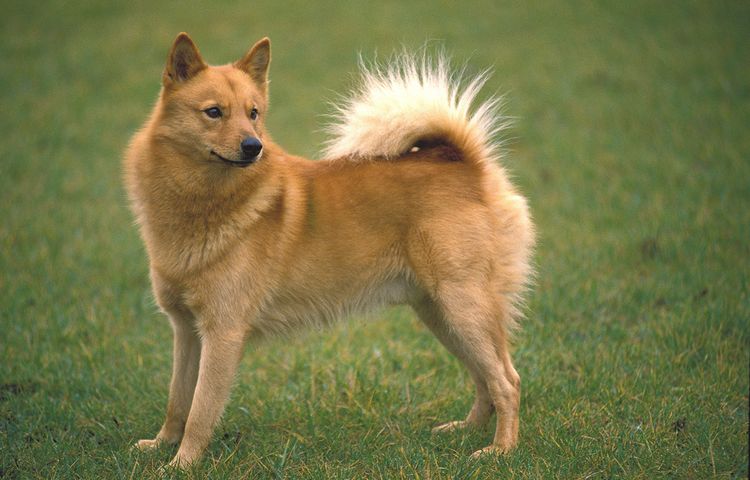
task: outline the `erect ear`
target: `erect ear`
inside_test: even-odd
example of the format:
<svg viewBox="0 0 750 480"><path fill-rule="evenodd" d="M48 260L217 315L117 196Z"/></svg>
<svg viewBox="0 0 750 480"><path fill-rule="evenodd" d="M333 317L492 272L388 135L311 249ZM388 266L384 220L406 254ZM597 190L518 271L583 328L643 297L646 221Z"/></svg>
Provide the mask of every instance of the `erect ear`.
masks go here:
<svg viewBox="0 0 750 480"><path fill-rule="evenodd" d="M178 35L173 44L168 57L162 79L163 86L170 86L178 83L185 82L207 67L197 48L187 33L182 32Z"/></svg>
<svg viewBox="0 0 750 480"><path fill-rule="evenodd" d="M234 63L235 67L248 73L255 82L260 86L265 89L267 85L268 77L268 70L271 56L270 51L270 39L266 37L257 42L244 56L243 58Z"/></svg>

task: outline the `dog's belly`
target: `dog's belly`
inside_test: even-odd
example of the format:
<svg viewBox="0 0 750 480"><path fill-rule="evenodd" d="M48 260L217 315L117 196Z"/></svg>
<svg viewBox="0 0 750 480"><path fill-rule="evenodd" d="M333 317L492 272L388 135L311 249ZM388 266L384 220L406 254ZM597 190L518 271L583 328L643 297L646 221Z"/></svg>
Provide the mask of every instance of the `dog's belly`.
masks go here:
<svg viewBox="0 0 750 480"><path fill-rule="evenodd" d="M365 314L377 309L389 306L408 303L418 297L420 291L406 275L395 277L356 286L333 286L333 288L322 286L313 290L305 289L286 289L264 308L253 326L262 333L288 333L293 330L306 327L317 327L329 325L340 319L360 314Z"/></svg>

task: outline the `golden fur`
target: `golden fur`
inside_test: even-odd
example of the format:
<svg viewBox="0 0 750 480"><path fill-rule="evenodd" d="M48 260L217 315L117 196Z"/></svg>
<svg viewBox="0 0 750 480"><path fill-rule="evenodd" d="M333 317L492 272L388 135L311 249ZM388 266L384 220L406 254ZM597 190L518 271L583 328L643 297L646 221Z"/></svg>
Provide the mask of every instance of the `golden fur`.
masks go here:
<svg viewBox="0 0 750 480"><path fill-rule="evenodd" d="M142 449L165 442L182 444L171 464L184 467L201 456L222 413L247 338L292 331L305 325L327 323L349 314L391 304L409 304L447 349L465 364L476 384L476 400L466 419L436 427L436 431L483 424L498 411L494 443L481 451L506 452L517 443L520 382L508 350L509 331L519 315L518 305L529 280L533 230L524 198L518 194L499 165L490 138L499 124L491 102L469 111L482 80L474 80L462 88L441 60L436 65L407 58L381 70L364 71L362 88L340 108L324 161L310 161L287 153L273 142L263 124L268 111L268 69L271 48L268 39L259 40L238 63L208 67L188 35L180 33L169 52L159 99L145 126L134 136L125 156L125 181L150 261L151 278L157 302L170 319L174 332L174 363L165 423L154 439L137 442ZM261 141L263 150L256 156L243 154L242 140Z"/></svg>

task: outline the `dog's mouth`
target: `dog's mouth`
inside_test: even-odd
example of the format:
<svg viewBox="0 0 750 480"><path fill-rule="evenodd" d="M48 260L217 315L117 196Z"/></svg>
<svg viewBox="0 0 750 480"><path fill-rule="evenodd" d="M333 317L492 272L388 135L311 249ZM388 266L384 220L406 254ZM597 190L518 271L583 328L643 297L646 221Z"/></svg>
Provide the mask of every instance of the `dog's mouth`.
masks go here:
<svg viewBox="0 0 750 480"><path fill-rule="evenodd" d="M215 151L211 149L210 155L218 159L222 162L231 166L243 168L255 163L260 155L255 155L257 156L249 158L245 158L238 160L231 160L219 154Z"/></svg>

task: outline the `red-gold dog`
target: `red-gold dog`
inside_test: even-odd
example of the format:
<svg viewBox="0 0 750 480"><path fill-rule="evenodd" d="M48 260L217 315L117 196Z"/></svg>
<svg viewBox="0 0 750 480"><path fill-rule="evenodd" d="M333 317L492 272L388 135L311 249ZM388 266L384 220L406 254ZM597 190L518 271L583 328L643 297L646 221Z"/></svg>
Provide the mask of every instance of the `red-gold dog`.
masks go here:
<svg viewBox="0 0 750 480"><path fill-rule="evenodd" d="M471 110L471 104L483 82L483 77L462 83L448 71L445 61L405 56L388 65L364 71L361 87L339 110L324 160L312 161L293 156L274 143L265 129L268 104L269 39L259 40L240 61L224 66L207 66L191 39L184 32L176 38L167 60L159 100L143 128L133 138L125 157L125 182L149 257L154 294L174 329L174 362L166 418L156 438L137 442L144 449L162 442L182 443L171 464L184 467L201 456L222 413L246 339L291 330L389 304L409 304L444 346L464 363L476 384L476 399L466 419L435 427L437 431L484 424L497 411L496 431L492 445L480 451L506 452L517 443L520 381L508 351L509 332L519 315L519 303L530 277L530 254L535 237L527 206L497 162L498 153L490 138L500 126L491 101Z"/></svg>

